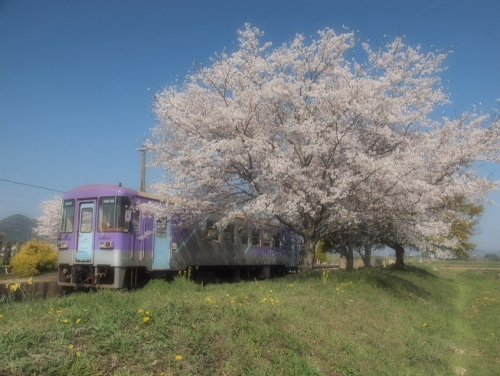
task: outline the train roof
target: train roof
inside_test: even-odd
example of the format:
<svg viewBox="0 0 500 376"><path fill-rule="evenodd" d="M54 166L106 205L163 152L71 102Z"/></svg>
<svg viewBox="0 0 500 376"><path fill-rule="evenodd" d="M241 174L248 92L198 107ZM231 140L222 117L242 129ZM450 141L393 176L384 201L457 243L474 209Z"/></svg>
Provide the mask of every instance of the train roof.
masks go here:
<svg viewBox="0 0 500 376"><path fill-rule="evenodd" d="M155 194L137 191L137 190L126 188L121 186L107 185L102 185L97 184L93 185L90 185L78 187L68 191L63 195L63 199L86 198L92 198L106 196L115 196L140 197L152 199L157 200L161 200L161 196Z"/></svg>

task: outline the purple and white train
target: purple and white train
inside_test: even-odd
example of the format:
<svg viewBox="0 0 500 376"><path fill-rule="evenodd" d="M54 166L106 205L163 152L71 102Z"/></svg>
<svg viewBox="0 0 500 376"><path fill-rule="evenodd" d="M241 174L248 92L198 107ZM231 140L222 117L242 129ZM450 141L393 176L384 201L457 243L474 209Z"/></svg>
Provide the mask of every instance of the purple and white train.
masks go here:
<svg viewBox="0 0 500 376"><path fill-rule="evenodd" d="M63 197L61 232L57 246L59 251L58 262L59 266L58 285L78 288L93 286L116 288L135 285L142 282L144 277L151 274L167 275L187 270L201 271L225 269L234 272L236 276L269 276L273 271L296 269L298 261L298 246L292 233L259 230L251 227L243 218L236 218L221 232L214 225L217 219L215 215L208 216L194 227L177 226L172 218L158 219L142 214L137 210L131 210L136 204L159 200L159 196L118 186L102 185L89 185L70 190Z"/></svg>

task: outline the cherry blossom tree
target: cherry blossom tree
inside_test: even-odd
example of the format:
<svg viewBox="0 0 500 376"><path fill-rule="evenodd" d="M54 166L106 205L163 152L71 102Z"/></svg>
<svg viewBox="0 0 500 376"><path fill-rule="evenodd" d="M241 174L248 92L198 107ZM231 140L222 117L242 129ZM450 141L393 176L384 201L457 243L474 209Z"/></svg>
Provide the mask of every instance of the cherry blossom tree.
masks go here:
<svg viewBox="0 0 500 376"><path fill-rule="evenodd" d="M404 267L403 258L405 246L413 246L421 250L438 251L444 248L455 249L459 246L460 239L449 235L453 233L457 220L470 220L467 212L458 210L453 206L445 203L455 200L465 201L477 206L483 199L486 193L498 189L498 183L480 176L474 168L476 162L498 162L499 138L499 119L489 122L488 116L474 113L464 113L456 119L450 120L445 118L431 128L416 134L421 140L417 142L413 141L410 149L403 151L403 155L394 153L396 168L400 170L399 177L406 180L391 186L380 213L384 213L386 217L385 222L380 220L384 243L396 251L396 268ZM379 182L386 185L390 180Z"/></svg>
<svg viewBox="0 0 500 376"><path fill-rule="evenodd" d="M405 245L432 248L430 240L449 233L451 223L441 209L444 197L461 197L480 201L486 193L497 188L497 184L481 177L473 168L476 161L498 161L499 139L499 123L473 111L453 119L437 118L434 108L449 102L439 78L446 52L423 53L421 47L406 46L400 37L374 51L367 43L359 44L351 31L338 34L329 28L318 31L318 37L307 43L303 35L298 35L290 42L273 49L271 43L260 43L263 33L247 24L239 33L239 44L235 52L215 55L208 67L200 67L179 86L169 86L156 96L154 106L158 121L148 148L153 152L153 165L164 168L164 180L153 187L170 204L153 209L166 214L173 211L188 214L193 218L212 212L221 213L223 221L241 213L252 220L277 222L303 237L302 268L311 268L318 239L370 225L389 229L390 239L403 255Z"/></svg>
<svg viewBox="0 0 500 376"><path fill-rule="evenodd" d="M56 195L53 199L41 201L40 208L43 212L42 216L36 218L37 222L37 226L35 227L34 231L37 235L46 239L51 242L55 242L59 236L61 223L61 219L62 197Z"/></svg>

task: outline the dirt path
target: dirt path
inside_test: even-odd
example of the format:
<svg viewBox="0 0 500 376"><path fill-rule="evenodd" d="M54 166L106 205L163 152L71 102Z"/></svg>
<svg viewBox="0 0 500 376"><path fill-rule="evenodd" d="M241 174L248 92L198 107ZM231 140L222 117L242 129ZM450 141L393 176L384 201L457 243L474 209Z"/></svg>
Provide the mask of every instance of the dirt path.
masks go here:
<svg viewBox="0 0 500 376"><path fill-rule="evenodd" d="M18 274L6 274L4 275L0 275L0 284L6 284L25 283L29 283L29 278L22 277ZM57 281L57 273L50 273L39 276L35 276L31 279L33 283L42 282L48 282Z"/></svg>
<svg viewBox="0 0 500 376"><path fill-rule="evenodd" d="M482 358L485 362L491 358L491 354L497 354L498 344L494 336L489 332L482 334L484 327L491 327L491 315L485 306L490 304L493 308L497 301L492 291L498 291L498 280L495 275L499 268L495 267L466 267L455 266L439 268L447 278L453 279L456 287L454 303L456 310L456 315L450 318L455 336L455 341L446 347L454 353L455 363L455 375L478 375L482 372L478 367L477 359Z"/></svg>
<svg viewBox="0 0 500 376"><path fill-rule="evenodd" d="M28 278L23 278L16 274L2 275L0 279L0 302L7 298L7 301L14 300L14 301L37 300L60 296L62 292L63 288L57 285L57 272L45 275L33 277L31 284Z"/></svg>

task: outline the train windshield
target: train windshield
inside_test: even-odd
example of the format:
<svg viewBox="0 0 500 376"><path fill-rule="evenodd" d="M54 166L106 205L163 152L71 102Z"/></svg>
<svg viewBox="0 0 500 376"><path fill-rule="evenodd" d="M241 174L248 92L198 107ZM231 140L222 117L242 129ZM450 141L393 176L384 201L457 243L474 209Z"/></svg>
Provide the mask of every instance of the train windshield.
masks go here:
<svg viewBox="0 0 500 376"><path fill-rule="evenodd" d="M129 224L125 219L125 213L130 207L130 200L126 197L101 197L99 200L99 207L98 230L100 232L127 232Z"/></svg>
<svg viewBox="0 0 500 376"><path fill-rule="evenodd" d="M63 205L62 219L61 226L61 232L64 233L69 233L73 232L74 224L75 204L75 200L71 199L72 200L64 200Z"/></svg>

